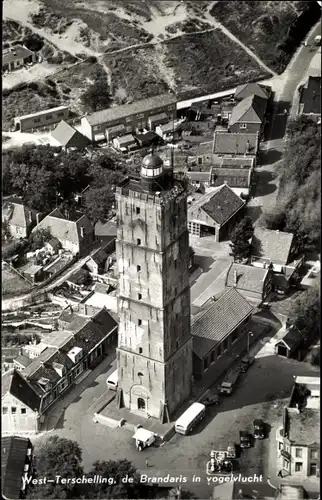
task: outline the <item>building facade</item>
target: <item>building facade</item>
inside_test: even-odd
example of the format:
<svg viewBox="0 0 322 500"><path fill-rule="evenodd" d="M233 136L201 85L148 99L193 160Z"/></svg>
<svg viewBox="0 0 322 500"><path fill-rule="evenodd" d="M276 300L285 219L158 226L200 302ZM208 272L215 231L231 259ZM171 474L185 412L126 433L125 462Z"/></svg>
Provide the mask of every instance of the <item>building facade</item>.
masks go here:
<svg viewBox="0 0 322 500"><path fill-rule="evenodd" d="M143 161L140 178L127 179L116 190L116 198L118 218L117 241L117 256L119 279L118 309L120 316L117 358L119 391L118 396L119 405L157 418L164 422L168 420L170 415L189 397L191 390L192 362L192 339L190 333L189 240L187 228L187 184L184 177L175 177L171 169L166 170L161 159L151 153Z"/></svg>
<svg viewBox="0 0 322 500"><path fill-rule="evenodd" d="M15 131L26 132L26 131L41 128L46 128L58 123L62 120L68 119L70 111L68 106L60 106L58 107L49 109L31 114L25 115L18 117L14 118L14 123Z"/></svg>

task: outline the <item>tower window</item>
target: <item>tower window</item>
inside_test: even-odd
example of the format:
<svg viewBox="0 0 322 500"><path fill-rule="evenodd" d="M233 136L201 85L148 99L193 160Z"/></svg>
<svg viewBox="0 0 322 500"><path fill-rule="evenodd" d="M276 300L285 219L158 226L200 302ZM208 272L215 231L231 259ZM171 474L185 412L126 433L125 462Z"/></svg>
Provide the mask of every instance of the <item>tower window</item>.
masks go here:
<svg viewBox="0 0 322 500"><path fill-rule="evenodd" d="M143 349L140 347L139 350L139 354L142 354Z"/></svg>
<svg viewBox="0 0 322 500"><path fill-rule="evenodd" d="M175 258L174 263L174 268L177 268L177 261Z"/></svg>
<svg viewBox="0 0 322 500"><path fill-rule="evenodd" d="M138 293L138 300L141 300L142 298L142 294L140 293Z"/></svg>
<svg viewBox="0 0 322 500"><path fill-rule="evenodd" d="M176 341L176 349L180 348L179 347L179 343L180 342Z"/></svg>
<svg viewBox="0 0 322 500"><path fill-rule="evenodd" d="M141 266L139 265L137 265L137 272L140 272L141 270Z"/></svg>
<svg viewBox="0 0 322 500"><path fill-rule="evenodd" d="M140 213L140 207L136 207L136 214L139 215Z"/></svg>
<svg viewBox="0 0 322 500"><path fill-rule="evenodd" d="M140 246L141 244L141 239L138 238L137 241L137 245Z"/></svg>
<svg viewBox="0 0 322 500"><path fill-rule="evenodd" d="M141 326L142 324L142 320L140 319L138 319L138 326Z"/></svg>

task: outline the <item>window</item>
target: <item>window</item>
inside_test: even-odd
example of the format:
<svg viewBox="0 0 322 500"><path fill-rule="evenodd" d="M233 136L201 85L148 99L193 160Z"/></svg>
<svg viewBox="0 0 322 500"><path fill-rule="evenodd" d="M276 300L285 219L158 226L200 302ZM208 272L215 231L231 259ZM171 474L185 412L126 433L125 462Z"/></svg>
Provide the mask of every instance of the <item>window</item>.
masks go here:
<svg viewBox="0 0 322 500"><path fill-rule="evenodd" d="M138 293L138 300L141 300L142 298L142 294L140 293Z"/></svg>
<svg viewBox="0 0 322 500"><path fill-rule="evenodd" d="M296 458L302 458L302 448L296 448L295 453Z"/></svg>
<svg viewBox="0 0 322 500"><path fill-rule="evenodd" d="M142 324L142 320L140 319L138 319L138 326L141 326Z"/></svg>
<svg viewBox="0 0 322 500"><path fill-rule="evenodd" d="M26 414L26 408L21 408L21 414Z"/></svg>
<svg viewBox="0 0 322 500"><path fill-rule="evenodd" d="M137 272L140 272L141 270L141 266L139 265L137 265Z"/></svg>
<svg viewBox="0 0 322 500"><path fill-rule="evenodd" d="M317 476L317 464L313 463L310 465L310 469L309 474L311 476Z"/></svg>
<svg viewBox="0 0 322 500"><path fill-rule="evenodd" d="M140 246L141 244L141 239L138 238L137 241L137 245Z"/></svg>
<svg viewBox="0 0 322 500"><path fill-rule="evenodd" d="M176 270L177 266L177 261L175 258L174 263L174 267Z"/></svg>
<svg viewBox="0 0 322 500"><path fill-rule="evenodd" d="M203 365L204 363L204 370L205 372L208 368L208 358L205 358L204 361Z"/></svg>
<svg viewBox="0 0 322 500"><path fill-rule="evenodd" d="M318 450L310 450L310 458L313 459L317 459L318 457Z"/></svg>
<svg viewBox="0 0 322 500"><path fill-rule="evenodd" d="M140 213L140 207L136 207L136 214L139 215Z"/></svg>
<svg viewBox="0 0 322 500"><path fill-rule="evenodd" d="M2 414L5 414L3 415L8 414L8 408L6 407L2 407Z"/></svg>
<svg viewBox="0 0 322 500"><path fill-rule="evenodd" d="M210 361L212 364L215 360L215 351L212 351L210 357Z"/></svg>
<svg viewBox="0 0 322 500"><path fill-rule="evenodd" d="M224 340L223 347L224 352L227 351L228 347L228 338Z"/></svg>
<svg viewBox="0 0 322 500"><path fill-rule="evenodd" d="M142 354L143 349L141 348L139 348L139 353Z"/></svg>
<svg viewBox="0 0 322 500"><path fill-rule="evenodd" d="M180 348L179 347L179 343L180 342L176 341L176 349Z"/></svg>
<svg viewBox="0 0 322 500"><path fill-rule="evenodd" d="M281 450L283 449L283 444L284 443L280 442L278 444L278 449Z"/></svg>
<svg viewBox="0 0 322 500"><path fill-rule="evenodd" d="M63 112L59 112L57 115L57 117L63 117L64 115L64 113Z"/></svg>
<svg viewBox="0 0 322 500"><path fill-rule="evenodd" d="M303 468L303 464L300 462L296 462L295 465L295 472L302 472Z"/></svg>
<svg viewBox="0 0 322 500"><path fill-rule="evenodd" d="M286 469L290 468L289 467L289 463L288 460L284 459L283 463L283 467Z"/></svg>
<svg viewBox="0 0 322 500"><path fill-rule="evenodd" d="M17 408L15 407L11 407L11 412L12 414L16 414L17 410Z"/></svg>
<svg viewBox="0 0 322 500"><path fill-rule="evenodd" d="M52 115L47 115L46 118L46 120L51 120L52 119Z"/></svg>
<svg viewBox="0 0 322 500"><path fill-rule="evenodd" d="M245 123L241 123L240 125L240 129L246 129L247 128L247 124Z"/></svg>
<svg viewBox="0 0 322 500"><path fill-rule="evenodd" d="M99 125L97 125L93 127L93 131L99 131L101 128L101 126Z"/></svg>
<svg viewBox="0 0 322 500"><path fill-rule="evenodd" d="M35 118L34 121L35 124L40 123L41 119L40 121L40 118Z"/></svg>

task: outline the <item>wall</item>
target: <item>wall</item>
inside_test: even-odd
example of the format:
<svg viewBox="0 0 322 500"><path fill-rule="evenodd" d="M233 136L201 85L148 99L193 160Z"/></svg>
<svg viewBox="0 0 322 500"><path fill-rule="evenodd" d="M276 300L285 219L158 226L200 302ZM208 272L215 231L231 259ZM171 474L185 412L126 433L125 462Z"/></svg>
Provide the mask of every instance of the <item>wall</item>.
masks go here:
<svg viewBox="0 0 322 500"><path fill-rule="evenodd" d="M259 122L258 124L253 123L249 123L240 121L241 122L236 123L233 125L228 127L229 131L233 133L235 132L246 133L261 133L262 126ZM240 125L242 123L246 123L247 127L248 128L241 128Z"/></svg>
<svg viewBox="0 0 322 500"><path fill-rule="evenodd" d="M242 217L244 213L245 205L240 209L240 210L223 225L220 228L218 233L216 233L220 235L218 241L222 241L229 237L230 232Z"/></svg>
<svg viewBox="0 0 322 500"><path fill-rule="evenodd" d="M66 109L53 112L49 109L47 113L37 115L37 113L30 117L26 118L22 118L20 121L20 131L23 132L34 129L43 127L47 127L53 124L55 124L63 120L68 118L69 114L69 108Z"/></svg>
<svg viewBox="0 0 322 500"><path fill-rule="evenodd" d="M39 420L38 413L33 411L20 402L19 400L10 394L6 394L2 399L2 433L10 432L11 434L15 434L17 432L21 432L34 433L38 432ZM11 407L16 407L16 415L11 414ZM3 415L4 407L8 407L8 413ZM21 409L26 409L26 414L21 414Z"/></svg>

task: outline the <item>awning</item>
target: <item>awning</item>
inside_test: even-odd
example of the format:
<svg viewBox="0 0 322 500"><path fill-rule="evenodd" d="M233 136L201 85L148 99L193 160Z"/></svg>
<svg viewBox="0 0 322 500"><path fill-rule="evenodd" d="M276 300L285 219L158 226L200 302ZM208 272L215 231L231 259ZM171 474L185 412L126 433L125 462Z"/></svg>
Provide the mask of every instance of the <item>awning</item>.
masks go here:
<svg viewBox="0 0 322 500"><path fill-rule="evenodd" d="M154 433L145 429L141 428L139 428L133 436L133 439L144 442L148 441L151 437L154 437Z"/></svg>

